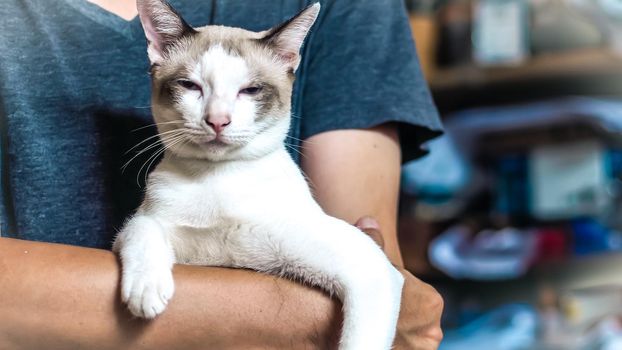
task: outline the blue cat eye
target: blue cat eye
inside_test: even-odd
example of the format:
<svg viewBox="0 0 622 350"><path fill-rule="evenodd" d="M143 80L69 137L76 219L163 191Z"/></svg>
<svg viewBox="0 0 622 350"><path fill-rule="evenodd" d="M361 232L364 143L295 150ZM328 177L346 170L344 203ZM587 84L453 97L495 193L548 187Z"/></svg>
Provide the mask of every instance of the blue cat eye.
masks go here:
<svg viewBox="0 0 622 350"><path fill-rule="evenodd" d="M201 87L197 84L189 80L181 79L176 81L178 82L177 83L184 88L190 90L200 91L201 89Z"/></svg>
<svg viewBox="0 0 622 350"><path fill-rule="evenodd" d="M260 92L262 88L259 86L252 86L240 90L239 93L241 94L254 95Z"/></svg>

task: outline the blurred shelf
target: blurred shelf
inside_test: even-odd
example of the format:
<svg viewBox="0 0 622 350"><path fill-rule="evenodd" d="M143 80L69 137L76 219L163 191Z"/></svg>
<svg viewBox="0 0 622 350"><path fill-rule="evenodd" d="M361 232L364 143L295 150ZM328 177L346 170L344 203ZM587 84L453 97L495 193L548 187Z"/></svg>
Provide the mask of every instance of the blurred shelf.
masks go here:
<svg viewBox="0 0 622 350"><path fill-rule="evenodd" d="M559 287L565 289L576 289L589 288L606 285L618 285L622 286L622 274L619 272L622 267L622 252L611 251L579 256L575 256L565 261L537 264L533 269L531 273L541 279L545 278L554 282Z"/></svg>
<svg viewBox="0 0 622 350"><path fill-rule="evenodd" d="M612 283L622 285L622 251L609 251L595 252L584 255L570 255L560 260L546 260L535 262L529 269L527 274L516 279L494 281L456 280L448 276L431 265L428 259L428 248L432 239L447 228L447 224L431 223L418 220L408 215L401 215L399 221L399 230L398 237L405 266L414 275L425 280L443 281L454 284L475 285L507 285L523 280L542 280L551 281L561 287L568 289L585 288Z"/></svg>
<svg viewBox="0 0 622 350"><path fill-rule="evenodd" d="M399 226L398 238L405 267L409 271L416 276L425 280L449 278L437 270L429 263L427 251L430 242L439 230L439 228L433 225L419 221L407 215L402 215L399 219Z"/></svg>
<svg viewBox="0 0 622 350"><path fill-rule="evenodd" d="M551 287L560 292L595 289L608 286L615 286L622 287L622 275L619 271L622 266L622 253L611 252L580 257L575 257L563 262L541 264L537 265L525 275L516 279L492 281L454 280L448 278L442 279L432 279L434 286L449 288L454 297L464 300L477 300L484 308L490 308L507 303L518 302L527 302L535 305L538 300L538 292L544 286Z"/></svg>
<svg viewBox="0 0 622 350"><path fill-rule="evenodd" d="M534 80L559 76L599 75L605 73L622 72L622 56L615 55L611 51L603 49L592 49L558 53L541 54L518 66L494 67L481 67L474 65L468 65L437 71L433 74L430 83L432 89L436 90L499 83L510 83L515 81Z"/></svg>
<svg viewBox="0 0 622 350"><path fill-rule="evenodd" d="M472 64L446 69L437 70L431 75L430 86L441 111L446 112L475 106L513 103L565 95L622 95L622 56L617 55L606 49L586 49L559 53L541 54L518 66L492 67L482 67Z"/></svg>

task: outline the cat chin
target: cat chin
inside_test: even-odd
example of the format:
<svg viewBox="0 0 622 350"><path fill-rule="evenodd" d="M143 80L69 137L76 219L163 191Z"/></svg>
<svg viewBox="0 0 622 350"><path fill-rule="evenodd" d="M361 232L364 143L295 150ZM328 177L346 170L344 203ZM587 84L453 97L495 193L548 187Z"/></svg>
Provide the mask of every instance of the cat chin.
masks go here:
<svg viewBox="0 0 622 350"><path fill-rule="evenodd" d="M258 149L250 144L238 145L234 144L214 143L210 142L210 143L201 144L193 143L186 144L180 147L174 147L169 149L171 153L179 157L189 159L194 159L198 161L203 161L216 162L242 160L257 159L270 152L272 150L262 149Z"/></svg>
<svg viewBox="0 0 622 350"><path fill-rule="evenodd" d="M207 143L188 143L178 147L174 147L169 150L176 155L183 158L188 158L200 160L215 161L229 160L233 153L240 148L240 146L227 144L219 142L211 142Z"/></svg>

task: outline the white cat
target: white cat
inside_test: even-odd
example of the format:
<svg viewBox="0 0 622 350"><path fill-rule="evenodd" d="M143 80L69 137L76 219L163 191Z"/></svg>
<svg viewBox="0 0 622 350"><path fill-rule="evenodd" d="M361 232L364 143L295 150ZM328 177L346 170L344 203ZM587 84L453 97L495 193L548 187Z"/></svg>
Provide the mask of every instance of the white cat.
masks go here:
<svg viewBox="0 0 622 350"><path fill-rule="evenodd" d="M340 350L391 349L399 311L403 278L379 248L370 238L348 223L325 214L313 198L303 176L285 149L284 142L290 123L290 103L294 73L300 61L299 50L320 9L319 3L309 7L287 22L268 31L258 32L219 26L192 28L163 0L137 0L138 10L148 42L148 55L152 65L152 108L162 142L167 148L163 160L149 176L144 201L134 216L128 220L113 245L122 262L122 298L134 315L150 319L163 312L174 291L172 268L174 263L247 268L304 281L337 295L343 302L344 320Z"/></svg>

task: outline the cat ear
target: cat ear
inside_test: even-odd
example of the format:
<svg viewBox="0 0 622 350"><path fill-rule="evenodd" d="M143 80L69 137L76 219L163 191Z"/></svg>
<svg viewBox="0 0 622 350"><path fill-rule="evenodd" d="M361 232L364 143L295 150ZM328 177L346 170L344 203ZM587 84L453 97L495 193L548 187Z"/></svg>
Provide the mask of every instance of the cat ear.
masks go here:
<svg viewBox="0 0 622 350"><path fill-rule="evenodd" d="M167 47L184 36L195 32L195 30L187 24L181 16L164 0L137 0L137 6L138 14L148 42L148 54L151 64L156 64L161 60Z"/></svg>
<svg viewBox="0 0 622 350"><path fill-rule="evenodd" d="M274 50L285 64L294 71L298 68L300 60L299 52L303 42L309 31L313 25L320 11L320 3L318 2L308 7L292 18L284 23L270 30L261 40Z"/></svg>

